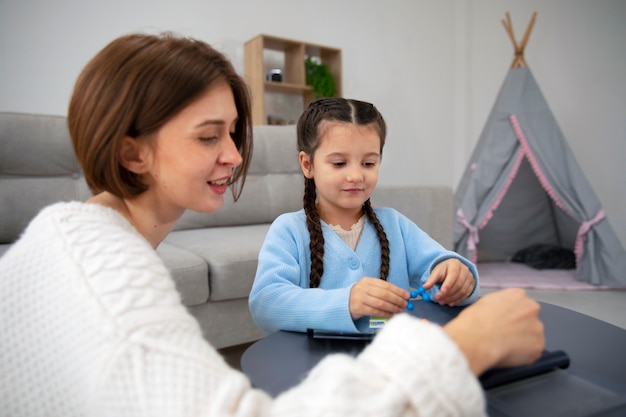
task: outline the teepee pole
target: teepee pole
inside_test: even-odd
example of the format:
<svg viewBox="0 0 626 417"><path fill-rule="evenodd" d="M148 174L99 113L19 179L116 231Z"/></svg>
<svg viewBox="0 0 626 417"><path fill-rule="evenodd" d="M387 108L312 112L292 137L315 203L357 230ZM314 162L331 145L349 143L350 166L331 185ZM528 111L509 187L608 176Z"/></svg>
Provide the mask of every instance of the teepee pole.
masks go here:
<svg viewBox="0 0 626 417"><path fill-rule="evenodd" d="M518 44L515 37L512 23L509 12L506 12L506 20L502 19L502 23L514 47L514 59L511 65L511 68L527 67L528 66L524 58L524 51L534 25L536 20L537 12L534 12L528 25L521 42Z"/></svg>

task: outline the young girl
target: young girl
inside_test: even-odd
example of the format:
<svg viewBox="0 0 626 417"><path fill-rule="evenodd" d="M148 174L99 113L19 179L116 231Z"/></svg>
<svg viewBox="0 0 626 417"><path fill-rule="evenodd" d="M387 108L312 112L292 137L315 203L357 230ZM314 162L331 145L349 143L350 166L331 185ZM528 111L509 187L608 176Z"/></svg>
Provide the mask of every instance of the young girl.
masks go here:
<svg viewBox="0 0 626 417"><path fill-rule="evenodd" d="M304 210L282 215L272 224L260 253L257 272L249 300L250 309L257 326L268 332L279 330L305 331L309 328L352 332L368 330L370 317L389 317L406 309L410 289L423 285L435 302L452 305L466 305L479 297L478 275L474 265L456 253L446 250L402 214L391 208L372 208L370 198L376 185L386 134L386 126L382 116L373 105L365 102L340 98L331 98L314 101L298 120L299 159L305 179Z"/></svg>
<svg viewBox="0 0 626 417"><path fill-rule="evenodd" d="M518 290L487 296L468 308L442 329L405 315L394 318L358 358L336 355L323 361L302 384L275 399L251 387L246 376L230 368L202 336L198 323L184 308L168 271L154 250L187 208L209 213L220 208L229 185L238 196L250 158L250 112L246 86L225 57L204 43L186 38L135 34L116 38L91 60L78 78L69 108L68 123L74 148L94 195L86 202L62 202L44 208L0 261L0 416L172 416L299 416L326 415L393 416L484 415L485 401L476 376L491 366L527 363L537 358L543 348L543 331L538 316L539 306Z"/></svg>

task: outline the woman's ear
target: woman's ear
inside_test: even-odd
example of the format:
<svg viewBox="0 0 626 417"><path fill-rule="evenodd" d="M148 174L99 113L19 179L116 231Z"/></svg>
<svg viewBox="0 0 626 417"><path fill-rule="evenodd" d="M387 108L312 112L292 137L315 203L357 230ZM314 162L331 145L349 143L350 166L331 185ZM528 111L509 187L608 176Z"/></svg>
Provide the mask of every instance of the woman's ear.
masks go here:
<svg viewBox="0 0 626 417"><path fill-rule="evenodd" d="M310 155L302 151L300 152L299 153L299 162L303 173L305 177L310 179L313 178L313 168L311 159Z"/></svg>
<svg viewBox="0 0 626 417"><path fill-rule="evenodd" d="M142 174L148 171L148 154L149 150L146 141L128 136L125 136L122 141L120 150L119 152L120 164L130 171L136 174Z"/></svg>

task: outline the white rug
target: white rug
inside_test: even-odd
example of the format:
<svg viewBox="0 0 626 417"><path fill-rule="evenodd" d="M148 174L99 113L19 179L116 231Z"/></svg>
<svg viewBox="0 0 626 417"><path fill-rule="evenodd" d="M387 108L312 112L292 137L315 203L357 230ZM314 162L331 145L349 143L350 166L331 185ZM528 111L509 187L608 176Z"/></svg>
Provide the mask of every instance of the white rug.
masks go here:
<svg viewBox="0 0 626 417"><path fill-rule="evenodd" d="M477 268L480 276L480 286L484 288L504 288L517 287L527 289L550 290L570 290L574 291L587 290L614 290L616 289L602 286L597 286L578 280L575 275L575 270L550 269L538 270L521 263L509 262L487 262L477 264Z"/></svg>

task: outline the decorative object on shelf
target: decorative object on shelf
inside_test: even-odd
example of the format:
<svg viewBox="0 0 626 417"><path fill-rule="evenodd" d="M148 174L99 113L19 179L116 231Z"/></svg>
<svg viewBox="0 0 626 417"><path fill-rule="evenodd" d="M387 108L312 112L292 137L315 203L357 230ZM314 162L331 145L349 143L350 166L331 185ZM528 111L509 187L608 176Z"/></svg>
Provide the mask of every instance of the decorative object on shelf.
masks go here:
<svg viewBox="0 0 626 417"><path fill-rule="evenodd" d="M327 65L309 56L305 59L306 80L306 84L312 87L313 91L313 98L316 99L324 97L335 97L336 87L334 77Z"/></svg>
<svg viewBox="0 0 626 417"><path fill-rule="evenodd" d="M244 68L245 78L250 90L252 105L252 120L254 125L268 124L268 115L279 115L288 121L295 119L314 99L324 96L332 96L337 97L342 95L342 49L264 34L260 34L244 43ZM312 70L316 75L322 72L332 74L332 84L327 74L307 84L306 57L311 57L316 64L324 64L323 68ZM281 82L272 79L272 69L281 69ZM328 87L334 84L334 92Z"/></svg>
<svg viewBox="0 0 626 417"><path fill-rule="evenodd" d="M283 73L281 69L271 69L266 75L266 79L267 81L278 82L282 82L283 80Z"/></svg>
<svg viewBox="0 0 626 417"><path fill-rule="evenodd" d="M288 124L286 120L283 117L275 115L268 115L267 118L267 124L270 125L284 125Z"/></svg>

